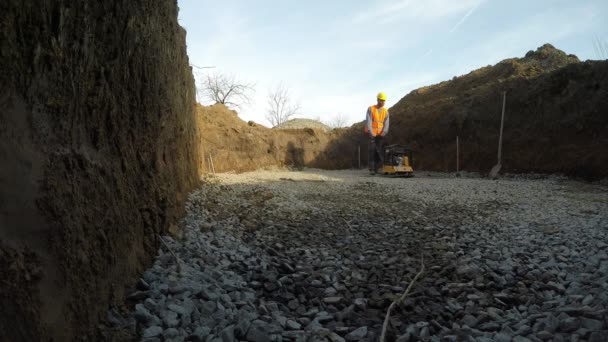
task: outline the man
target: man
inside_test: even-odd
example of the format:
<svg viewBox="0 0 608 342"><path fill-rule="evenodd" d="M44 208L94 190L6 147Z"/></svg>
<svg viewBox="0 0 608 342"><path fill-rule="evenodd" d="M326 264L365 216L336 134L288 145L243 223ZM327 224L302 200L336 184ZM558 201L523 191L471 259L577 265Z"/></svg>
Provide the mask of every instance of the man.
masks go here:
<svg viewBox="0 0 608 342"><path fill-rule="evenodd" d="M371 106L367 109L366 118L365 133L369 136L370 140L368 151L368 165L370 173L375 174L378 169L382 167L384 155L383 152L383 139L389 131L389 115L388 111L384 106L386 99L386 95L383 91L377 94L377 104Z"/></svg>

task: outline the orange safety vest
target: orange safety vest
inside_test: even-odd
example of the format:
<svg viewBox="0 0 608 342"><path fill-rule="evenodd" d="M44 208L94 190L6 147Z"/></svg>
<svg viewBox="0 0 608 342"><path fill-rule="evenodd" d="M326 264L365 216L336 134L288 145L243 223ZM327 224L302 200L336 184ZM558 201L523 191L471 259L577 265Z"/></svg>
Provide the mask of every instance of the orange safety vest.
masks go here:
<svg viewBox="0 0 608 342"><path fill-rule="evenodd" d="M371 112L372 118L372 132L374 136L382 133L384 125L385 120L388 112L384 106L378 111L377 105L373 105L368 108ZM367 123L364 129L366 134L368 132Z"/></svg>

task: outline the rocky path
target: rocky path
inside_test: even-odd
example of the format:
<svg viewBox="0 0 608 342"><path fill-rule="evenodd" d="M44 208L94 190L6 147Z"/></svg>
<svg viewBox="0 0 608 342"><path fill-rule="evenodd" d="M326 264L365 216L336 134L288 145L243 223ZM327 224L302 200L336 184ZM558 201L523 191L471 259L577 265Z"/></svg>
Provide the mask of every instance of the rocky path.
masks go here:
<svg viewBox="0 0 608 342"><path fill-rule="evenodd" d="M495 181L437 175L403 179L376 177L353 171L332 172L311 170L302 172L259 172L236 175L223 174L191 195L182 240L165 239L182 264L179 271L174 256L163 246L153 266L143 274L137 289L128 299L133 311L128 319L110 311L110 320L131 329L139 338L148 341L378 341L387 306L401 294L424 262L426 270L402 305L391 315L387 341L608 341L608 188L558 179L533 180L509 179Z"/></svg>

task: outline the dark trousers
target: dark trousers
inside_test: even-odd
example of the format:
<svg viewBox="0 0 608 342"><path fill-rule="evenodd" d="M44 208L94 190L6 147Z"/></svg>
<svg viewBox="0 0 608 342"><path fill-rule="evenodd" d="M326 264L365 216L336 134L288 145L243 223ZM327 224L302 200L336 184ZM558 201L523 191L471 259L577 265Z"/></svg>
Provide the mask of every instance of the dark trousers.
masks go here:
<svg viewBox="0 0 608 342"><path fill-rule="evenodd" d="M369 154L368 155L368 167L370 171L375 171L381 167L382 167L384 160L384 154L383 152L384 148L383 143L384 145L384 137L378 135L370 139L368 150Z"/></svg>

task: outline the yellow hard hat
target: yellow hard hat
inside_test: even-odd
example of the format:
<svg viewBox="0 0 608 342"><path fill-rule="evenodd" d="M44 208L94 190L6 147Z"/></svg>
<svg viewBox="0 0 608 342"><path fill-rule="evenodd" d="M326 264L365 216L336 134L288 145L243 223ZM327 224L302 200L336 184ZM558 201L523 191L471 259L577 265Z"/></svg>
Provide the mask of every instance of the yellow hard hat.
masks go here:
<svg viewBox="0 0 608 342"><path fill-rule="evenodd" d="M386 99L387 98L385 93L384 92L380 92L379 94L378 92L377 99L385 101Z"/></svg>

